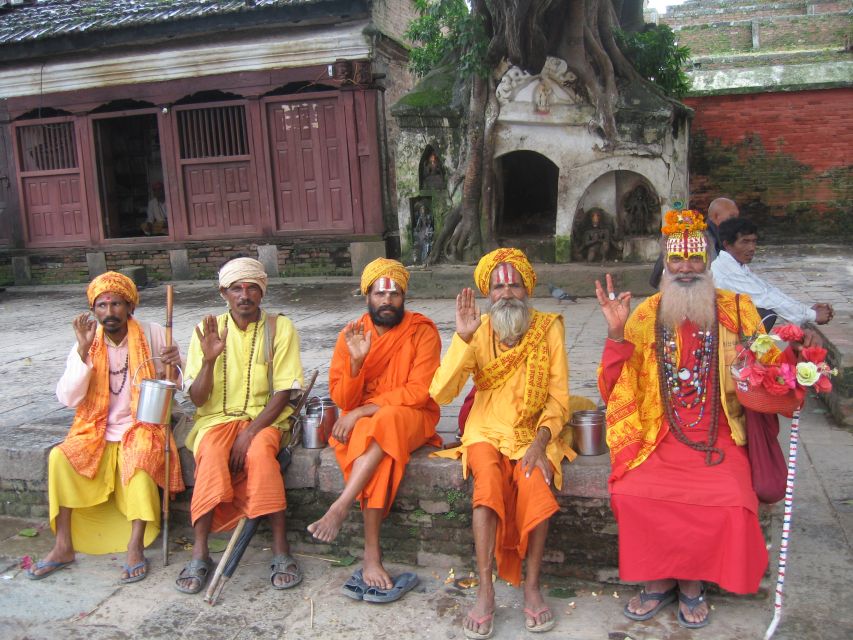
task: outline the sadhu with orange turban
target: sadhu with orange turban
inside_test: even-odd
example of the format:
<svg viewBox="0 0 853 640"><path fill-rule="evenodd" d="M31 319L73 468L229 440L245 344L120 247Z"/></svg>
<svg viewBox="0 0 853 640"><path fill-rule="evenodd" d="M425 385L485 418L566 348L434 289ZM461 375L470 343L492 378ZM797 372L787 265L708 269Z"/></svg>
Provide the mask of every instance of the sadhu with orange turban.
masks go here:
<svg viewBox="0 0 853 640"><path fill-rule="evenodd" d="M368 312L344 327L338 337L331 363L329 387L331 398L343 413L334 426L331 442L346 482L344 490L323 517L307 528L315 538L328 543L335 539L354 499L360 500L364 524L364 565L342 586L342 592L349 597L380 602L395 600L417 584L419 578L411 572L392 577L382 564L379 534L381 521L389 512L412 452L425 444L440 446L441 442L435 431L440 409L428 394L430 382L439 363L441 346L438 332L433 322L421 314L405 310L405 297L410 274L399 261L381 258L365 266L361 281L361 290L368 298Z"/></svg>
<svg viewBox="0 0 853 640"><path fill-rule="evenodd" d="M75 550L93 554L114 553L127 549L127 559L121 575L121 582L134 582L144 579L149 567L142 550L158 536L160 525L158 485L174 493L184 490L179 460L171 465L169 480L165 478L164 454L165 446L163 425L140 422L135 418L140 388L131 382L135 371L139 378L153 378L163 373L164 364L180 364L181 358L177 346L165 347L165 329L154 323L143 325L131 316L140 299L133 280L117 272L107 272L92 280L86 292L95 320L86 312L72 320L77 343L72 347L56 391L59 401L77 410L67 438L50 452L48 466L49 511L51 526L56 533L57 543L47 556L28 571L28 577L39 580L74 561Z"/></svg>
<svg viewBox="0 0 853 640"><path fill-rule="evenodd" d="M464 289L457 298L457 326L451 344L431 383L430 394L440 404L450 404L473 375L476 391L459 447L433 455L462 459L463 475L474 474L474 541L493 541L499 576L517 586L521 581L521 562L526 556L528 593L524 608L526 628L534 632L552 629L556 620L540 594L538 580L549 517L559 510L549 484L562 485L561 461L575 457L569 445L560 436L569 412L568 373L562 316L538 311L528 302L536 283L536 273L522 250L501 247L480 259L473 276L478 289L490 298L490 313L480 316L472 289ZM477 563L481 586L476 603L462 623L467 637L488 637L492 631L494 603L489 542L477 543Z"/></svg>

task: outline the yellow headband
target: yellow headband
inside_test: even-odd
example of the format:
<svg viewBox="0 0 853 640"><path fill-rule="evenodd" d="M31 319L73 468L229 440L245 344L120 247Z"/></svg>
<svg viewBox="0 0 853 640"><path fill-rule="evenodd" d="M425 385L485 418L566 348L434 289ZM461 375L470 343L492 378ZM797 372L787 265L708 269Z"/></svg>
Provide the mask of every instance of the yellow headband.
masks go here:
<svg viewBox="0 0 853 640"><path fill-rule="evenodd" d="M404 294L406 293L410 276L408 271L403 264L396 260L383 258L378 258L368 264L363 271L360 285L362 294L367 295L372 284L381 277L387 277L393 280L401 289Z"/></svg>
<svg viewBox="0 0 853 640"><path fill-rule="evenodd" d="M510 264L519 272L528 295L532 295L536 282L536 274L531 264L523 252L514 248L499 248L482 257L477 266L474 273L474 280L477 287L483 295L489 295L491 273L499 264L506 263Z"/></svg>
<svg viewBox="0 0 853 640"><path fill-rule="evenodd" d="M707 257L707 240L704 232L707 227L700 212L687 209L685 210L673 210L667 211L662 231L666 241L666 256L668 260L673 257L688 259L694 256Z"/></svg>
<svg viewBox="0 0 853 640"><path fill-rule="evenodd" d="M135 307L139 301L139 297L137 288L132 279L120 273L113 271L108 271L95 278L89 285L87 289L87 297L90 306L94 306L95 300L104 293L111 292L121 296Z"/></svg>

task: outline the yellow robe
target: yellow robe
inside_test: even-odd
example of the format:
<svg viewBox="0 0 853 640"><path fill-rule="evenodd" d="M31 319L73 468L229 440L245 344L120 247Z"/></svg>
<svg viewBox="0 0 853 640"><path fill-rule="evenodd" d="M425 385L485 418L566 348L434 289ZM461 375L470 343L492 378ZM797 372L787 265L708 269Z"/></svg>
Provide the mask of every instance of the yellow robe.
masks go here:
<svg viewBox="0 0 853 640"><path fill-rule="evenodd" d="M491 444L510 460L521 460L530 445L517 442L513 428L524 399L526 364L522 364L500 388L478 390L466 424L461 444L458 448L431 454L439 457L462 458L464 477L468 475L467 448L476 442L486 442ZM555 473L554 484L557 488L562 486L561 462L564 458L573 459L576 455L561 434L569 416L568 364L564 343L564 325L560 316L548 328L545 338L549 359L548 397L536 423L536 429L547 426L551 433L551 440L546 449L546 455L553 465ZM441 405L446 405L458 395L471 375L477 373L507 349L499 343L492 330L488 314L481 317L482 324L467 344L456 334L433 379L429 394Z"/></svg>

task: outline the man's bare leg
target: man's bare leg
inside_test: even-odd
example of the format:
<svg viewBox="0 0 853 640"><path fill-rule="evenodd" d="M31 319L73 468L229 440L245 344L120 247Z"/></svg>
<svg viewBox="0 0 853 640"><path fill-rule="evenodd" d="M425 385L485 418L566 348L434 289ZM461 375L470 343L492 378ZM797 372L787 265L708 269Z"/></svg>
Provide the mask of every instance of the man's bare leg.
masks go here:
<svg viewBox="0 0 853 640"><path fill-rule="evenodd" d="M55 543L52 549L42 560L44 562L57 562L61 563L74 561L75 555L71 537L71 517L72 509L65 507L60 507L56 520L56 530ZM40 575L51 572L51 568L47 567L37 570L33 566L32 573L35 575Z"/></svg>
<svg viewBox="0 0 853 640"><path fill-rule="evenodd" d="M630 599L627 606L629 611L636 614L643 615L655 608L660 602L660 600L648 599L644 604L638 594ZM673 588L676 584L675 579L665 579L661 580L657 580L644 583L643 589L647 594L652 593L664 593Z"/></svg>
<svg viewBox="0 0 853 640"><path fill-rule="evenodd" d="M350 477L342 493L329 508L323 517L308 526L307 530L317 539L323 542L331 542L336 538L356 498L369 481L385 454L377 442L373 441L362 455L354 461Z"/></svg>
<svg viewBox="0 0 853 640"><path fill-rule="evenodd" d="M393 589L394 583L382 563L382 555L380 545L380 531L383 513L383 509L367 508L363 510L364 532L364 540L363 579L366 584L384 590Z"/></svg>
<svg viewBox="0 0 853 640"><path fill-rule="evenodd" d="M541 593L539 580L549 522L547 519L541 523L529 534L526 563L526 574L524 586L524 596L525 608L538 614L535 618L525 612L526 626L536 626L553 619L553 613L547 606Z"/></svg>
<svg viewBox="0 0 853 640"><path fill-rule="evenodd" d="M209 560L208 538L212 525L214 511L212 510L199 518L193 526L194 532L194 540L192 554L192 560ZM199 579L190 577L191 578L182 578L177 580L178 584L188 589L193 589L195 581Z"/></svg>
<svg viewBox="0 0 853 640"><path fill-rule="evenodd" d="M476 602L472 608L467 614L463 624L464 628L480 633L487 633L493 622L487 618L495 612L495 594L492 579L492 567L495 550L496 531L498 518L496 513L488 507L478 506L473 509L472 522L479 583Z"/></svg>
<svg viewBox="0 0 853 640"><path fill-rule="evenodd" d="M702 622L709 615L709 606L707 601L703 601L691 612L685 603L679 602L679 606L685 620L692 623ZM700 595L702 586L701 581L691 581L679 580L678 585L680 593L690 598L694 598Z"/></svg>
<svg viewBox="0 0 853 640"><path fill-rule="evenodd" d="M286 538L286 530L285 511L284 510L267 515L268 516L273 536L273 543L272 547L274 555L280 555L289 554L289 544ZM274 576L274 586L281 586L297 579L295 575L279 573ZM291 569L288 565L287 569Z"/></svg>
<svg viewBox="0 0 853 640"><path fill-rule="evenodd" d="M130 537L127 548L126 565L132 567L144 562L144 535L147 523L143 520L138 519L132 521L132 528ZM129 573L126 571L122 571L122 578L126 578L144 574L146 571L146 566L139 566Z"/></svg>

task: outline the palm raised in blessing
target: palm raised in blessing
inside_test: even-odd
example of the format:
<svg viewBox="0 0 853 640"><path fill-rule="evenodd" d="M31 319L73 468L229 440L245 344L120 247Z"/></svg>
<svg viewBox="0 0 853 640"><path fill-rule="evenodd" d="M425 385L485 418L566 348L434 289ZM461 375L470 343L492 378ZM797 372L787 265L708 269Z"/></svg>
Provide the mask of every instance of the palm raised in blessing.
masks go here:
<svg viewBox="0 0 853 640"><path fill-rule="evenodd" d="M369 352L371 344L371 336L370 332L365 333L363 323L357 322L349 322L344 330L344 338L350 354L351 360L355 362L362 362Z"/></svg>
<svg viewBox="0 0 853 640"><path fill-rule="evenodd" d="M215 361L218 356L224 351L228 332L227 327L224 328L221 336L219 334L216 317L209 315L202 320L203 333L199 327L196 327L196 334L199 340L204 360L210 362Z"/></svg>
<svg viewBox="0 0 853 640"><path fill-rule="evenodd" d="M464 288L456 298L456 331L463 340L469 341L481 324L480 312L475 300L474 291L470 288Z"/></svg>
<svg viewBox="0 0 853 640"><path fill-rule="evenodd" d="M606 274L606 281L607 293L597 279L595 283L596 289L596 295L603 314L608 325L608 335L613 338L621 338L623 334L625 325L630 314L630 308L631 292L623 292L615 295L611 274Z"/></svg>

